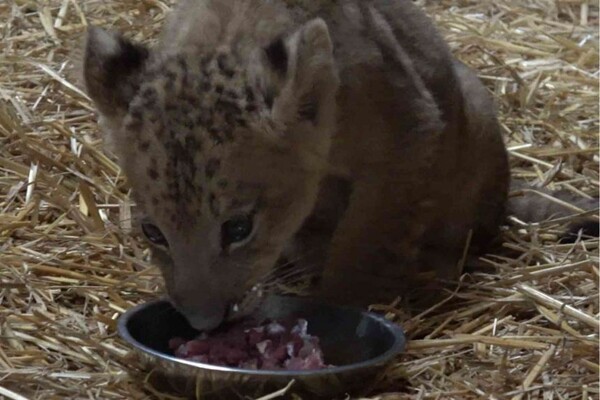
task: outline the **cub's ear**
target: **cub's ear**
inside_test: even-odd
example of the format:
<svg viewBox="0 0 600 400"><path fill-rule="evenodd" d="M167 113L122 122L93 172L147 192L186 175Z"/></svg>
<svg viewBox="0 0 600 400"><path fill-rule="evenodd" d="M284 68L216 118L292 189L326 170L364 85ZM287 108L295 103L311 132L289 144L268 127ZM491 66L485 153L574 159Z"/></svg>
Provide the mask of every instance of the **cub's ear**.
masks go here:
<svg viewBox="0 0 600 400"><path fill-rule="evenodd" d="M277 77L277 86L271 95L273 118L289 126L296 122L309 122L317 127L323 123L331 115L337 89L339 84L333 56L333 46L326 23L318 17L306 23L290 36L286 38L279 38L272 42L265 50L265 57L273 75Z"/></svg>
<svg viewBox="0 0 600 400"><path fill-rule="evenodd" d="M87 34L83 67L83 77L87 92L94 102L100 113L109 118L122 118L126 111L129 104L139 87L140 77L142 69L149 56L149 51L143 46L133 43L116 33L108 32L98 27L89 27Z"/></svg>

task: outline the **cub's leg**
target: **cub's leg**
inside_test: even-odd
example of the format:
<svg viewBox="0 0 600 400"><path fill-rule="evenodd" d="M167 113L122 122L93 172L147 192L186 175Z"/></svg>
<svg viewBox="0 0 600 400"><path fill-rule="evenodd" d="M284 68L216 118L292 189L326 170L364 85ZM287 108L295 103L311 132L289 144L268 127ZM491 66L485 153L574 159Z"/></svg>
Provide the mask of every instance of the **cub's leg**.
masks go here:
<svg viewBox="0 0 600 400"><path fill-rule="evenodd" d="M383 61L381 65L358 65L345 71L340 96L340 123L338 136L334 140L340 148L353 147L361 161L355 161L352 172L353 188L348 207L334 235L318 293L325 300L347 304L364 305L389 298L390 294L401 292L407 277L416 270L421 238L433 217L434 205L429 181L442 136L447 126L441 121L441 113L431 93L416 70L409 56L396 39L383 17L370 7L364 10L374 42L379 48ZM361 146L367 147L370 154L361 154ZM350 138L363 138L358 144ZM351 79L360 75L361 79Z"/></svg>

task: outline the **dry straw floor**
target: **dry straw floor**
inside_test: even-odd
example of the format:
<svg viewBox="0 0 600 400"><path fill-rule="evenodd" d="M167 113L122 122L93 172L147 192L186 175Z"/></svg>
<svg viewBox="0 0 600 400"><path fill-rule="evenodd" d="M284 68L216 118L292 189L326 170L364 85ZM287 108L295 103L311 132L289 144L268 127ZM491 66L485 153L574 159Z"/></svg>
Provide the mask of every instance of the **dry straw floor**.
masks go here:
<svg viewBox="0 0 600 400"><path fill-rule="evenodd" d="M103 154L92 106L70 77L70 54L89 23L118 28L137 39L152 40L171 4L162 0L1 0L0 11L0 399L167 399L127 373L138 368L127 347L115 334L115 320L125 309L154 297L161 286L157 271L148 264L145 244L129 232L130 205L124 178L110 157ZM460 289L450 300L426 314L409 317L389 306L389 315L403 322L411 339L406 354L399 359L372 391L371 399L598 399L599 350L598 345L598 240L584 240L573 245L558 244L556 234L564 220L528 225L512 220L504 231L505 246L514 252L513 258L488 257L484 271L464 277ZM505 137L510 150L513 175L553 188L567 189L583 197L598 195L598 1L574 0L431 0L424 5L435 18L458 56L476 69L498 100Z"/></svg>

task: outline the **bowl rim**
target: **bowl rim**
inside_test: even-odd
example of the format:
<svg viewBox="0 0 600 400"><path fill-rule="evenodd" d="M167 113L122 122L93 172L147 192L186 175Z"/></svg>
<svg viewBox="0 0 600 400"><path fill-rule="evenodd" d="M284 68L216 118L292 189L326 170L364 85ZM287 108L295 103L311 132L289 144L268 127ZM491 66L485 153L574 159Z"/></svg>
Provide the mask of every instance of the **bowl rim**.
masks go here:
<svg viewBox="0 0 600 400"><path fill-rule="evenodd" d="M349 307L336 307L342 309L358 311L361 315L375 320L392 333L394 343L384 352L376 357L356 363L339 366L335 366L318 370L255 370L222 366L187 360L165 353L156 350L137 341L131 334L127 328L128 322L141 310L159 303L169 303L167 299L156 299L135 306L129 309L118 318L117 330L120 337L136 349L159 359L185 365L194 368L219 372L268 377L298 377L315 376L335 374L369 368L385 364L402 352L406 343L404 331L399 325L392 322L380 315L372 312L354 309Z"/></svg>

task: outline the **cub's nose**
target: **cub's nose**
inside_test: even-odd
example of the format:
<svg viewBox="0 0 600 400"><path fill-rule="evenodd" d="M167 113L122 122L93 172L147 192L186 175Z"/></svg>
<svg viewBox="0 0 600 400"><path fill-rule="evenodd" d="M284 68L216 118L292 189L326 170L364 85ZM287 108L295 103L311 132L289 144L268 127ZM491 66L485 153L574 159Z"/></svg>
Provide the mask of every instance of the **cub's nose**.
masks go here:
<svg viewBox="0 0 600 400"><path fill-rule="evenodd" d="M208 331L216 328L224 321L227 307L218 303L212 303L201 306L189 304L180 300L177 296L171 297L171 302L176 309L185 317L190 325L195 329L201 331Z"/></svg>
<svg viewBox="0 0 600 400"><path fill-rule="evenodd" d="M210 315L194 313L183 313L186 318L192 327L197 330L202 331L208 331L212 330L216 328L223 322L224 318L224 313Z"/></svg>

